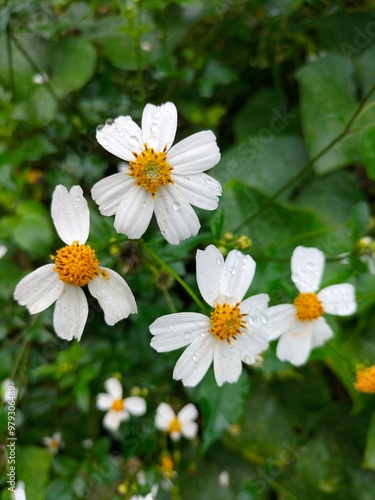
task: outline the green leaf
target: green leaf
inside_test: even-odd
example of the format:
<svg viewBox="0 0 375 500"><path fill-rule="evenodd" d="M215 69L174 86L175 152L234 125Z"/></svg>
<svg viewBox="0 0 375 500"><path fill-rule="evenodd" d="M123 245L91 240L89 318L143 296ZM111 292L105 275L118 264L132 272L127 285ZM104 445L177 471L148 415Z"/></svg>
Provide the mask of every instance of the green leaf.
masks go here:
<svg viewBox="0 0 375 500"><path fill-rule="evenodd" d="M348 60L341 56L332 53L302 67L297 73L301 97L301 120L305 140L312 157L319 153L334 139L343 131L345 126L356 110L355 94L356 90L353 77L353 66ZM322 173L338 169L355 163L358 157L357 140L353 135L348 135L335 145L314 164L315 171Z"/></svg>
<svg viewBox="0 0 375 500"><path fill-rule="evenodd" d="M314 246L321 249L328 256L339 254L351 250L350 229L347 223L327 224L311 211L284 205L280 203L272 202L266 204L267 198L257 191L239 181L232 181L225 186L220 206L224 208L226 216L223 230L232 232L241 228L241 233L248 235L253 240L252 252L259 253L264 256L285 258L289 259L295 247L302 244L306 246ZM264 206L260 214L258 207ZM259 216L252 218L253 213Z"/></svg>
<svg viewBox="0 0 375 500"><path fill-rule="evenodd" d="M232 384L226 383L222 387L217 386L212 369L205 377L198 387L191 390L193 398L198 402L203 414L203 436L202 453L205 453L213 442L217 440L232 424L236 423L241 416L243 412L246 399L249 389L249 381L247 375L243 372L237 383Z"/></svg>
<svg viewBox="0 0 375 500"><path fill-rule="evenodd" d="M265 135L252 135L237 145L231 148L224 153L219 164L214 170L214 177L223 183L230 181L234 178L239 179L251 187L271 196L298 173L307 162L307 158L302 140L296 136L278 136L269 129L265 129ZM287 189L280 198L284 199L291 190Z"/></svg>
<svg viewBox="0 0 375 500"><path fill-rule="evenodd" d="M81 89L93 76L96 66L96 52L91 43L82 38L66 38L58 42L51 47L49 51L49 59L51 63L51 74L50 83L57 95L61 97L71 92Z"/></svg>
<svg viewBox="0 0 375 500"><path fill-rule="evenodd" d="M25 485L26 498L30 498L34 500L45 500L45 492L48 480L52 457L50 453L46 449L34 446L24 446L26 447L16 446L16 476L18 481L22 481ZM12 498L8 492L2 495L2 500L7 500Z"/></svg>
<svg viewBox="0 0 375 500"><path fill-rule="evenodd" d="M364 466L367 468L375 471L375 411L372 415L370 423L367 432L365 451L364 458Z"/></svg>
<svg viewBox="0 0 375 500"><path fill-rule="evenodd" d="M13 234L15 242L24 250L35 255L47 258L52 243L53 235L50 221L44 216L35 212L23 214L17 222L15 228L14 226Z"/></svg>

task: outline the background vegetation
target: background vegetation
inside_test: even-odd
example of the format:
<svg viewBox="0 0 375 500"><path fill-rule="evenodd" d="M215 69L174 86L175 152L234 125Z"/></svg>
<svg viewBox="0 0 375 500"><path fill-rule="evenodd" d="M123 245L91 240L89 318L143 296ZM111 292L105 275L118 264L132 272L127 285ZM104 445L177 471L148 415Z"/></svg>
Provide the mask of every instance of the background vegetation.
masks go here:
<svg viewBox="0 0 375 500"><path fill-rule="evenodd" d="M375 365L375 276L373 272L374 250L359 243L364 236L374 237L375 109L375 4L369 0L358 3L342 0L181 0L119 1L4 0L0 22L0 240L8 249L0 264L0 379L12 378L20 391L17 406L17 479L25 482L28 500L127 499L137 491L136 471L146 470L145 494L154 483L161 483L157 498L262 500L267 499L372 499L375 488L375 396L358 393L353 387L356 367ZM186 390L171 377L179 352L157 354L150 346L149 324L175 307L179 312L198 309L178 282L165 280L163 265L144 252L142 244L115 233L111 217L102 217L89 195L93 183L118 169L118 161L95 142L95 127L119 115L131 115L138 123L145 103L159 104L171 100L179 111L178 140L203 129L215 131L223 158L211 174L223 184L223 195L217 212L199 212L202 228L199 235L173 248L163 240L154 222L143 240L195 290L195 251L212 243L227 251L238 247L241 234L253 242L247 250L258 263L250 293L269 293L272 304L292 302L296 290L290 279L290 255L297 245L318 247L328 256L323 285L351 281L357 289L358 315L348 320L329 318L336 337L314 352L305 366L297 369L277 359L273 343L259 366L244 371L238 383L217 388L211 371L196 389ZM13 301L13 291L20 278L49 261L48 256L61 246L49 213L52 193L57 184L81 185L91 206L90 243L97 251L100 262L124 275L137 299L139 314L108 328L97 304L89 295L90 315L81 341L68 343L56 337L52 325L52 308L34 317ZM115 374L120 377L126 394L141 394L147 399L147 414L123 424L116 433L110 434L101 425L103 414L95 408L95 396L104 390L104 381ZM177 410L190 401L200 409L200 438L173 445L153 427L156 406L166 400ZM43 437L60 430L65 446L53 457L43 445ZM173 486L166 490L161 458L166 452L172 456L177 475L172 478ZM2 500L8 500L5 464L1 474ZM0 427L6 437L6 404L1 414ZM229 472L230 484L219 485L220 472Z"/></svg>

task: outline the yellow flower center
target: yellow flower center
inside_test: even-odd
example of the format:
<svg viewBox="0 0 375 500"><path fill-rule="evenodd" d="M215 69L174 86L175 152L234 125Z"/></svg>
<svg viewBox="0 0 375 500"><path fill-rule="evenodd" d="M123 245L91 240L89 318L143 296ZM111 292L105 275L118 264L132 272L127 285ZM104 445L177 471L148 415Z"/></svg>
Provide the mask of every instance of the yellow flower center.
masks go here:
<svg viewBox="0 0 375 500"><path fill-rule="evenodd" d="M50 257L55 263L54 270L59 274L60 280L69 285L83 286L99 275L99 262L94 252L89 245L80 245L77 240L70 245L66 246L57 251L56 255ZM100 271L101 274L106 277L105 271Z"/></svg>
<svg viewBox="0 0 375 500"><path fill-rule="evenodd" d="M53 439L51 439L51 441L49 443L49 448L52 450L58 450L59 446L59 442Z"/></svg>
<svg viewBox="0 0 375 500"><path fill-rule="evenodd" d="M355 389L361 392L371 394L375 393L375 365L370 367L362 370L358 370L356 373L356 381L354 385Z"/></svg>
<svg viewBox="0 0 375 500"><path fill-rule="evenodd" d="M180 422L177 417L174 417L171 421L169 425L168 430L169 433L176 432L181 432L182 427Z"/></svg>
<svg viewBox="0 0 375 500"><path fill-rule="evenodd" d="M249 314L241 314L239 307L240 301L236 305L232 305L225 303L216 305L214 311L212 311L210 316L211 326L209 332L221 341L226 340L229 345L231 344L231 340L237 340L236 335L242 335L244 329L246 329L246 322L243 318Z"/></svg>
<svg viewBox="0 0 375 500"><path fill-rule="evenodd" d="M129 161L129 175L133 176L136 181L136 185L141 186L151 193L153 198L159 187L164 186L170 183L174 185L174 181L171 178L171 171L174 169L167 163L166 146L163 151L156 152L153 148L148 148L147 144L144 144L145 149L139 154L134 152L132 153L135 157L135 161Z"/></svg>
<svg viewBox="0 0 375 500"><path fill-rule="evenodd" d="M296 298L293 303L296 308L297 312L296 316L299 321L310 321L318 319L324 313L324 309L316 294L314 293L300 293Z"/></svg>
<svg viewBox="0 0 375 500"><path fill-rule="evenodd" d="M111 408L114 411L118 412L123 410L125 405L125 401L122 399L117 399L113 401Z"/></svg>

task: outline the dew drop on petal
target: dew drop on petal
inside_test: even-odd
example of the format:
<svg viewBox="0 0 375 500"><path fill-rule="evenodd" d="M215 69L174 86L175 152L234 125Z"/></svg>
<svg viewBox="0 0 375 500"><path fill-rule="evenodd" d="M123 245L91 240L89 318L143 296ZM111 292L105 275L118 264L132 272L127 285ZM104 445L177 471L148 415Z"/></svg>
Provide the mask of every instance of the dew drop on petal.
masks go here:
<svg viewBox="0 0 375 500"><path fill-rule="evenodd" d="M216 263L219 265L223 264L222 263L222 259L218 257L216 260Z"/></svg>
<svg viewBox="0 0 375 500"><path fill-rule="evenodd" d="M100 125L98 126L97 126L96 130L99 134L104 128L104 125Z"/></svg>
<svg viewBox="0 0 375 500"><path fill-rule="evenodd" d="M189 331L185 331L183 334L183 338L188 339L191 337L191 332Z"/></svg>
<svg viewBox="0 0 375 500"><path fill-rule="evenodd" d="M155 133L158 129L158 124L154 122L152 124L151 122L150 128L153 133Z"/></svg>
<svg viewBox="0 0 375 500"><path fill-rule="evenodd" d="M131 146L138 146L139 144L139 142L137 136L133 135L129 136L129 137L128 141Z"/></svg>
<svg viewBox="0 0 375 500"><path fill-rule="evenodd" d="M107 119L105 123L107 126L112 126L114 124L114 120L112 119Z"/></svg>
<svg viewBox="0 0 375 500"><path fill-rule="evenodd" d="M146 202L143 202L141 206L142 208L146 208L147 204Z"/></svg>
<svg viewBox="0 0 375 500"><path fill-rule="evenodd" d="M230 267L229 270L230 274L235 275L237 272L237 268L233 266L234 267Z"/></svg>
<svg viewBox="0 0 375 500"><path fill-rule="evenodd" d="M209 290L211 291L208 291L207 295L209 298L213 298L213 291Z"/></svg>
<svg viewBox="0 0 375 500"><path fill-rule="evenodd" d="M189 177L185 177L184 180L185 183L189 183L190 182L190 178Z"/></svg>
<svg viewBox="0 0 375 500"><path fill-rule="evenodd" d="M192 356L193 361L197 361L197 356L195 355Z"/></svg>
<svg viewBox="0 0 375 500"><path fill-rule="evenodd" d="M210 179L209 177L205 179L205 183L208 185L211 184L211 177Z"/></svg>
<svg viewBox="0 0 375 500"><path fill-rule="evenodd" d="M178 210L180 207L180 203L176 201L175 200L172 204L172 208L175 210Z"/></svg>

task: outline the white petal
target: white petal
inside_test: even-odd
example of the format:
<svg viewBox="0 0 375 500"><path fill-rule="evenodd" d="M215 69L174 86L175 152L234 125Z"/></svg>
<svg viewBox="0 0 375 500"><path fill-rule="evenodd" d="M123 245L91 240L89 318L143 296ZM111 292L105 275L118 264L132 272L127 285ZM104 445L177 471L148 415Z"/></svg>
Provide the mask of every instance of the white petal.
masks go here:
<svg viewBox="0 0 375 500"><path fill-rule="evenodd" d="M201 295L208 304L213 307L216 299L220 294L220 283L221 277L224 267L224 260L222 255L218 248L213 245L209 245L205 250L197 250L196 257L196 272L197 282Z"/></svg>
<svg viewBox="0 0 375 500"><path fill-rule="evenodd" d="M193 343L188 346L176 363L173 373L173 378L176 380L182 380L182 383L186 386L195 386L202 380L213 360L214 348L216 341L211 335L209 337L196 339Z"/></svg>
<svg viewBox="0 0 375 500"><path fill-rule="evenodd" d="M144 107L142 118L142 130L144 142L157 151L162 151L166 145L167 151L173 143L175 137L177 126L177 110L174 104L170 102L168 102L159 106L148 104Z"/></svg>
<svg viewBox="0 0 375 500"><path fill-rule="evenodd" d="M156 429L165 431L168 430L170 423L175 417L175 413L169 404L162 402L157 408L155 418L155 427Z"/></svg>
<svg viewBox="0 0 375 500"><path fill-rule="evenodd" d="M114 398L110 394L104 393L99 393L97 396L96 401L96 405L97 409L104 411L106 411L111 408L112 404L113 404Z"/></svg>
<svg viewBox="0 0 375 500"><path fill-rule="evenodd" d="M118 208L115 219L114 226L118 233L125 234L132 239L137 239L141 237L147 229L148 227L153 213L155 201L147 190L140 186L133 185L127 192L126 197L123 198Z"/></svg>
<svg viewBox="0 0 375 500"><path fill-rule="evenodd" d="M177 431L174 431L169 434L169 435L172 441L179 441L181 438L181 432Z"/></svg>
<svg viewBox="0 0 375 500"><path fill-rule="evenodd" d="M134 177L129 176L125 173L117 173L99 181L92 188L91 193L93 200L99 205L99 209L102 215L108 216L113 215L116 213L122 201L127 195L130 189L135 183Z"/></svg>
<svg viewBox="0 0 375 500"><path fill-rule="evenodd" d="M186 175L200 173L205 171L216 165L220 160L220 151L216 143L216 138L212 131L201 131L186 138L175 145L171 148L167 155L167 162L174 167L175 174Z"/></svg>
<svg viewBox="0 0 375 500"><path fill-rule="evenodd" d="M129 287L123 278L117 273L109 268L101 267L99 271L104 271L105 275L101 274L87 284L90 292L98 301L104 312L105 321L109 325L113 325L119 321L129 316L129 314L138 312L135 299Z"/></svg>
<svg viewBox="0 0 375 500"><path fill-rule="evenodd" d="M235 345L239 353L242 360L243 361L248 364L253 364L256 360L258 355L267 349L269 344L267 339L263 330L255 330L247 329L243 335L237 337L237 341Z"/></svg>
<svg viewBox="0 0 375 500"><path fill-rule="evenodd" d="M164 238L171 244L177 245L181 241L197 234L200 228L199 219L190 205L183 197L176 186L166 186L159 189L155 199L155 213L158 225Z"/></svg>
<svg viewBox="0 0 375 500"><path fill-rule="evenodd" d="M122 421L126 421L129 419L129 415L127 412L123 411L121 412L115 411L109 410L104 417L103 422L103 426L107 429L113 431L117 431Z"/></svg>
<svg viewBox="0 0 375 500"><path fill-rule="evenodd" d="M240 354L236 345L229 346L226 342L217 341L214 354L214 370L216 381L218 386L222 386L224 382L232 383L237 381L242 371L242 364Z"/></svg>
<svg viewBox="0 0 375 500"><path fill-rule="evenodd" d="M183 436L187 439L194 439L196 436L198 432L198 424L192 421L188 421L183 424L181 431Z"/></svg>
<svg viewBox="0 0 375 500"><path fill-rule="evenodd" d="M346 316L354 314L357 310L357 306L355 298L355 287L351 284L337 284L325 288L318 293L318 298L322 303L325 313L341 316Z"/></svg>
<svg viewBox="0 0 375 500"><path fill-rule="evenodd" d="M291 260L292 280L299 291L303 293L310 292L315 292L319 287L324 269L325 257L321 251L315 248L307 248L299 245L294 251Z"/></svg>
<svg viewBox="0 0 375 500"><path fill-rule="evenodd" d="M225 303L234 304L242 300L252 281L254 276L256 265L252 257L243 254L237 250L232 250L229 253L225 261L220 282L220 295L225 298Z"/></svg>
<svg viewBox="0 0 375 500"><path fill-rule="evenodd" d="M180 420L181 424L185 424L190 421L192 420L196 420L198 417L198 411L195 405L191 403L189 403L182 408L177 415L178 420Z"/></svg>
<svg viewBox="0 0 375 500"><path fill-rule="evenodd" d="M248 320L249 324L253 327L263 327L267 322L267 308L269 300L268 294L258 294L244 300L239 306L241 314L248 314Z"/></svg>
<svg viewBox="0 0 375 500"><path fill-rule="evenodd" d="M113 377L111 377L105 381L105 387L109 395L110 394L114 400L122 399L123 394L123 390L122 386L120 382L117 378Z"/></svg>
<svg viewBox="0 0 375 500"><path fill-rule="evenodd" d="M154 336L151 341L151 346L158 352L165 352L174 350L186 346L196 339L207 334L211 324L209 318L199 313L177 313L164 316L154 321L149 327L151 332Z"/></svg>
<svg viewBox="0 0 375 500"><path fill-rule="evenodd" d="M316 321L312 322L312 338L311 347L313 348L318 347L324 344L328 340L333 337L333 332L331 328L323 317L319 317Z"/></svg>
<svg viewBox="0 0 375 500"><path fill-rule="evenodd" d="M76 241L83 245L86 241L89 234L89 210L87 202L83 196L83 192L80 186L73 186L68 193L66 186L58 185L53 193L51 209L51 213L57 232L62 240L68 245Z"/></svg>
<svg viewBox="0 0 375 500"><path fill-rule="evenodd" d="M282 335L278 342L276 353L278 358L283 361L287 361L296 366L300 366L307 362L312 346L312 323L307 321L300 322L296 320L290 331Z"/></svg>
<svg viewBox="0 0 375 500"><path fill-rule="evenodd" d="M44 310L54 303L60 295L64 287L64 283L60 281L58 273L53 270L55 264L48 264L37 269L23 278L16 287L14 294L14 299L18 301L19 304L27 307L32 315Z"/></svg>
<svg viewBox="0 0 375 500"><path fill-rule="evenodd" d="M138 416L144 415L146 412L146 402L144 398L140 397L127 397L129 398L125 398L125 407L131 415Z"/></svg>
<svg viewBox="0 0 375 500"><path fill-rule="evenodd" d="M197 207L207 210L214 210L217 208L219 201L219 196L221 195L222 191L220 183L213 178L204 173L200 173L190 176L174 174L172 176L176 186L178 187L186 200L191 204Z"/></svg>
<svg viewBox="0 0 375 500"><path fill-rule="evenodd" d="M119 158L126 161L134 159L133 152L140 153L143 149L143 144L144 142L142 132L139 126L134 122L130 116L119 116L112 122L98 127L96 133L96 138L102 147Z"/></svg>
<svg viewBox="0 0 375 500"><path fill-rule="evenodd" d="M54 328L58 336L66 340L71 340L75 338L79 341L82 335L88 316L88 305L86 297L84 293L80 287L65 284L61 294L56 302L53 319Z"/></svg>
<svg viewBox="0 0 375 500"><path fill-rule="evenodd" d="M296 320L296 307L292 304L283 304L268 308L267 313L267 325L265 330L268 340L273 340L277 338L284 333L289 332Z"/></svg>

